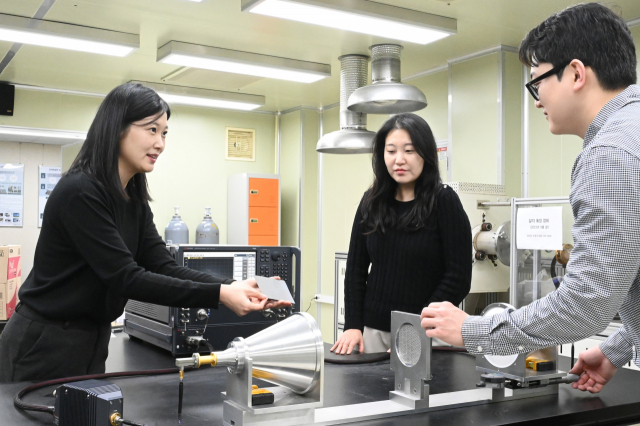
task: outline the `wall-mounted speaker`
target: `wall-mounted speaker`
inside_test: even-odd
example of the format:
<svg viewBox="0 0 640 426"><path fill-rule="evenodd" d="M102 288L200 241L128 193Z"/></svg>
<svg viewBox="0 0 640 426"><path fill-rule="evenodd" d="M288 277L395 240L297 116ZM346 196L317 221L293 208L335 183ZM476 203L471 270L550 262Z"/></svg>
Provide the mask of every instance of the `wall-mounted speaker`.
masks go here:
<svg viewBox="0 0 640 426"><path fill-rule="evenodd" d="M13 116L14 109L15 91L15 86L8 84L0 84L0 115L9 116Z"/></svg>

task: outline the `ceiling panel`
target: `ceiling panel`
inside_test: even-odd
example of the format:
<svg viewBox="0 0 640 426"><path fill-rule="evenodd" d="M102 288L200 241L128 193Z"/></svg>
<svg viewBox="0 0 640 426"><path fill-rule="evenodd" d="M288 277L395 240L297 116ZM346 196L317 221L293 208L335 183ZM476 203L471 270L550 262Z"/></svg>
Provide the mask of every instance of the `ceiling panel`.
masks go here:
<svg viewBox="0 0 640 426"><path fill-rule="evenodd" d="M235 91L266 96L266 104L261 110L283 110L300 105L325 106L339 101L339 55L351 53L369 54L368 48L371 44L395 41L371 36L241 12L239 0L204 0L200 3L177 0L57 0L45 19L118 31L140 34L141 48L128 58L118 58L30 46L23 47L0 77L0 81L84 91L105 93L117 85L130 80L162 82L161 78L176 70L176 66L156 63L156 49L173 40L322 63L332 64L332 77L315 83L305 84L193 69L172 79L169 83L221 90ZM406 76L445 64L447 60L503 44L517 47L525 34L547 16L579 1L561 0L375 0L379 2L458 19L458 34L426 46L405 43L402 58L402 75ZM31 17L41 4L41 0L0 0L0 12ZM623 17L627 20L640 17L640 0L617 0L616 4L621 8ZM4 55L12 44L0 42L0 57Z"/></svg>

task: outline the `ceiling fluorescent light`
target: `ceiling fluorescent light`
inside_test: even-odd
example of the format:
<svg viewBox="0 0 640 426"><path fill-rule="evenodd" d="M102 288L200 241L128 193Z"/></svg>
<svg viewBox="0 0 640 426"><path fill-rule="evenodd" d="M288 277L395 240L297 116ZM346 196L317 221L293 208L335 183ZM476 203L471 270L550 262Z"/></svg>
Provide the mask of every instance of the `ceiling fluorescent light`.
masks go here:
<svg viewBox="0 0 640 426"><path fill-rule="evenodd" d="M242 11L244 11L328 27L421 44L427 44L441 39L457 32L457 21L454 19L365 0L242 0Z"/></svg>
<svg viewBox="0 0 640 426"><path fill-rule="evenodd" d="M202 107L241 110L252 110L264 106L266 100L264 96L195 88L137 81L132 81L132 83L138 83L156 90L163 99L170 104L178 105L186 105Z"/></svg>
<svg viewBox="0 0 640 426"><path fill-rule="evenodd" d="M12 42L107 55L123 57L128 55L139 48L139 36L131 34L55 22L9 15L0 14L0 40Z"/></svg>
<svg viewBox="0 0 640 426"><path fill-rule="evenodd" d="M252 53L186 43L175 41L171 41L159 48L157 54L157 62L203 69L292 81L310 83L331 76L331 70L330 65L277 57Z"/></svg>
<svg viewBox="0 0 640 426"><path fill-rule="evenodd" d="M6 141L21 142L49 143L54 144L66 144L84 141L87 136L87 132L69 131L65 130L49 129L21 127L7 126L0 126L0 140Z"/></svg>

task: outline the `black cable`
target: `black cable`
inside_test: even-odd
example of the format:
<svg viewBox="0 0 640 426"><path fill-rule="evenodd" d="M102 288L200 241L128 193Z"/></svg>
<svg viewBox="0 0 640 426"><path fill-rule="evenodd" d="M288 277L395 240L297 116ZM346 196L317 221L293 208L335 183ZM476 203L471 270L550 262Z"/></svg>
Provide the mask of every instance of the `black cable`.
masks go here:
<svg viewBox="0 0 640 426"><path fill-rule="evenodd" d="M19 409L27 411L46 412L54 415L54 406L45 406L33 404L29 404L22 402L21 398L25 395L44 386L39 386L39 384L35 384L23 389L17 393L14 397L14 406Z"/></svg>
<svg viewBox="0 0 640 426"><path fill-rule="evenodd" d="M179 368L173 368L169 369L149 370L138 371L120 372L97 374L93 375L77 376L46 381L31 385L19 391L14 397L14 406L18 409L26 411L30 411L54 413L54 407L50 406L45 406L25 403L21 398L35 390L54 385L59 385L76 381L95 379L100 379L114 377L123 377L138 376L157 375L170 374L179 372ZM190 367L185 370L191 370Z"/></svg>
<svg viewBox="0 0 640 426"><path fill-rule="evenodd" d="M178 414L178 418L180 421L181 417L183 401L183 392L184 384L182 379L181 378L179 385L179 397Z"/></svg>
<svg viewBox="0 0 640 426"><path fill-rule="evenodd" d="M122 424L134 426L147 426L147 425L123 419L120 420Z"/></svg>
<svg viewBox="0 0 640 426"><path fill-rule="evenodd" d="M314 297L310 302L309 306L305 311L305 313L306 311L307 313L310 308L314 300L316 300Z"/></svg>
<svg viewBox="0 0 640 426"><path fill-rule="evenodd" d="M203 338L204 339L200 340L200 344L205 344L209 349L212 354L215 351L211 343L210 343L206 340Z"/></svg>

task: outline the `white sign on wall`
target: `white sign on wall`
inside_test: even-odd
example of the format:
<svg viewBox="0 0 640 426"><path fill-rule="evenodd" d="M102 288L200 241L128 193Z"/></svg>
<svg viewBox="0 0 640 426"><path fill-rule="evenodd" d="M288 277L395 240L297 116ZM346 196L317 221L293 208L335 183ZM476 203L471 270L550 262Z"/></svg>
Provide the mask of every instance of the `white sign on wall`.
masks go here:
<svg viewBox="0 0 640 426"><path fill-rule="evenodd" d="M38 227L42 227L43 216L46 203L52 191L60 179L62 171L61 167L39 166L39 204L38 202L39 210Z"/></svg>
<svg viewBox="0 0 640 426"><path fill-rule="evenodd" d="M562 206L546 207L524 208L518 209L517 218L517 249L544 250L558 250L562 249Z"/></svg>
<svg viewBox="0 0 640 426"><path fill-rule="evenodd" d="M438 166L441 178L443 182L449 182L448 175L448 140L437 141Z"/></svg>
<svg viewBox="0 0 640 426"><path fill-rule="evenodd" d="M24 165L20 164L0 164L0 226L5 227L22 227L23 223L24 197L23 193L24 189Z"/></svg>

